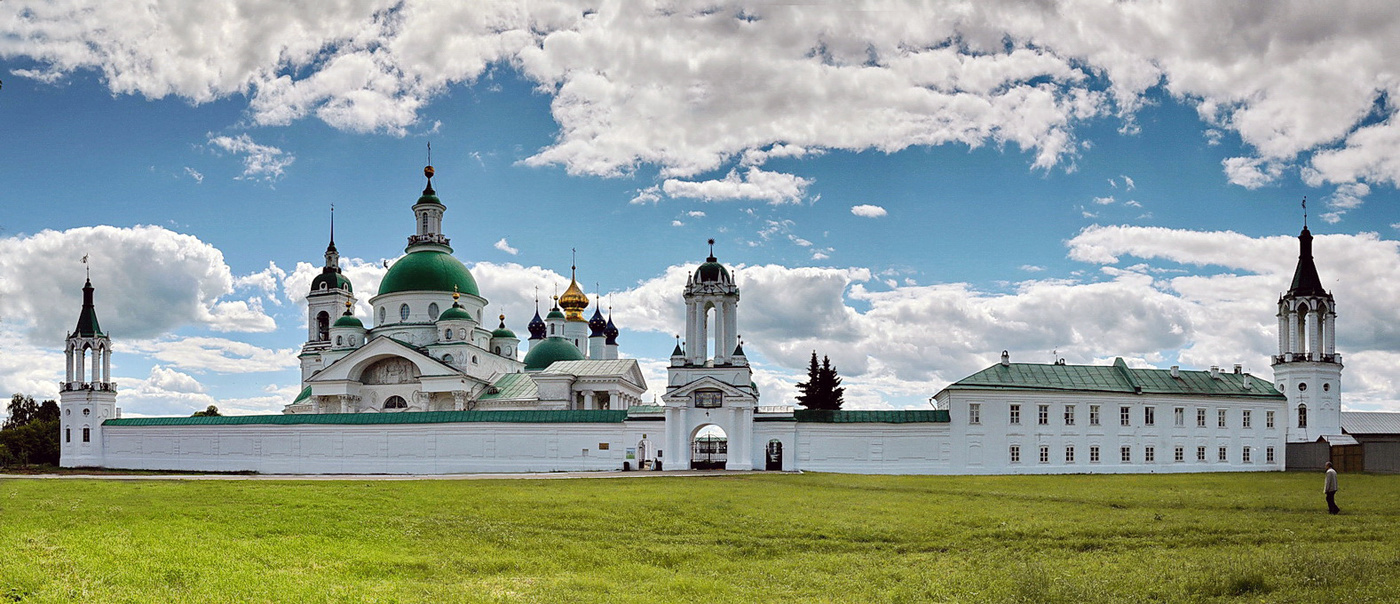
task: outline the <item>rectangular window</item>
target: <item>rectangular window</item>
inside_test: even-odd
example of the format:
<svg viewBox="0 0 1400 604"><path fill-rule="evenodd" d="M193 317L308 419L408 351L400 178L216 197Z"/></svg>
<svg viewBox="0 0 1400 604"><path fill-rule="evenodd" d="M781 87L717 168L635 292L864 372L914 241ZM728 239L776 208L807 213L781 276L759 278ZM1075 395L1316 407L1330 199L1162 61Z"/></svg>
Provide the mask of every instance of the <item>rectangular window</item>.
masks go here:
<svg viewBox="0 0 1400 604"><path fill-rule="evenodd" d="M1273 429L1275 426L1274 417L1275 419L1275 411L1266 411L1266 429Z"/></svg>
<svg viewBox="0 0 1400 604"><path fill-rule="evenodd" d="M1242 448L1242 463L1251 463L1251 448L1246 446Z"/></svg>
<svg viewBox="0 0 1400 604"><path fill-rule="evenodd" d="M1100 426L1100 405L1089 405L1089 424L1092 426Z"/></svg>
<svg viewBox="0 0 1400 604"><path fill-rule="evenodd" d="M1144 425L1149 426L1155 426L1155 407L1148 406L1144 408Z"/></svg>
<svg viewBox="0 0 1400 604"><path fill-rule="evenodd" d="M1174 450L1174 461L1179 463L1184 461L1184 447L1180 446L1176 446Z"/></svg>
<svg viewBox="0 0 1400 604"><path fill-rule="evenodd" d="M1245 429L1251 428L1252 412L1251 410L1243 410L1241 420L1241 427Z"/></svg>
<svg viewBox="0 0 1400 604"><path fill-rule="evenodd" d="M1271 464L1275 464L1275 456L1274 447L1271 446L1266 448L1266 463Z"/></svg>
<svg viewBox="0 0 1400 604"><path fill-rule="evenodd" d="M1217 409L1218 423L1218 428L1227 428L1227 409Z"/></svg>
<svg viewBox="0 0 1400 604"><path fill-rule="evenodd" d="M1206 446L1197 446L1197 462L1203 462L1207 461Z"/></svg>
<svg viewBox="0 0 1400 604"><path fill-rule="evenodd" d="M86 427L82 429L82 442L90 442L90 428Z"/></svg>
<svg viewBox="0 0 1400 604"><path fill-rule="evenodd" d="M1020 463L1020 445L1012 445L1009 447L1010 459L1010 463Z"/></svg>
<svg viewBox="0 0 1400 604"><path fill-rule="evenodd" d="M1196 408L1197 422L1197 427L1203 428L1206 427L1206 410L1203 408Z"/></svg>
<svg viewBox="0 0 1400 604"><path fill-rule="evenodd" d="M1065 463L1075 463L1075 447L1071 445L1066 447L1065 452Z"/></svg>
<svg viewBox="0 0 1400 604"><path fill-rule="evenodd" d="M1146 464L1155 462L1155 447L1151 446L1146 446L1144 454Z"/></svg>
<svg viewBox="0 0 1400 604"><path fill-rule="evenodd" d="M1009 419L1009 423L1013 425L1019 425L1021 422L1021 405L1017 404L1010 405Z"/></svg>
<svg viewBox="0 0 1400 604"><path fill-rule="evenodd" d="M1228 456L1227 447L1221 445L1218 449L1218 462L1228 462Z"/></svg>
<svg viewBox="0 0 1400 604"><path fill-rule="evenodd" d="M1065 405L1064 418L1064 422L1066 426L1071 426L1075 425L1075 405L1068 404Z"/></svg>
<svg viewBox="0 0 1400 604"><path fill-rule="evenodd" d="M71 428L65 428L65 442L71 442Z"/></svg>
<svg viewBox="0 0 1400 604"><path fill-rule="evenodd" d="M1043 404L1038 405L1038 425L1048 425L1049 405Z"/></svg>
<svg viewBox="0 0 1400 604"><path fill-rule="evenodd" d="M1098 463L1100 460L1100 446L1094 445L1090 447L1090 463Z"/></svg>
<svg viewBox="0 0 1400 604"><path fill-rule="evenodd" d="M1131 447L1127 446L1121 446L1120 451L1121 463L1131 463Z"/></svg>
<svg viewBox="0 0 1400 604"><path fill-rule="evenodd" d="M1130 408L1125 406L1120 408L1120 424L1123 426L1130 426Z"/></svg>
<svg viewBox="0 0 1400 604"><path fill-rule="evenodd" d="M969 424L980 424L980 403L969 403L969 411L968 418Z"/></svg>
<svg viewBox="0 0 1400 604"><path fill-rule="evenodd" d="M1049 447L1043 445L1039 447L1039 462L1043 464L1049 463Z"/></svg>
<svg viewBox="0 0 1400 604"><path fill-rule="evenodd" d="M1185 415L1183 407L1175 407L1174 410L1174 420L1175 426L1180 427L1184 427L1185 423Z"/></svg>

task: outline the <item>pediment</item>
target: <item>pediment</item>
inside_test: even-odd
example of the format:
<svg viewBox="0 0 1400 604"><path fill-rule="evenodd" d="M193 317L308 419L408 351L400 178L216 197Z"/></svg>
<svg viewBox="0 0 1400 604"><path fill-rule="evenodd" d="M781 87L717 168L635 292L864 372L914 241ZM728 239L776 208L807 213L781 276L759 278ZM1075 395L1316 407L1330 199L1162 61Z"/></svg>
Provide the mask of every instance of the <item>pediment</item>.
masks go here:
<svg viewBox="0 0 1400 604"><path fill-rule="evenodd" d="M364 346L337 360L309 379L309 383L341 381L364 382L367 376L370 381L403 380L406 373L413 373L414 380L426 377L461 375L460 371L409 346L391 338L382 337L373 339ZM384 375L365 376L364 372L372 367L382 368ZM394 359L401 359L404 363L393 363Z"/></svg>
<svg viewBox="0 0 1400 604"><path fill-rule="evenodd" d="M679 387L664 395L668 398L679 398L688 397L700 390L719 390L728 398L753 398L751 393L712 377L706 376Z"/></svg>

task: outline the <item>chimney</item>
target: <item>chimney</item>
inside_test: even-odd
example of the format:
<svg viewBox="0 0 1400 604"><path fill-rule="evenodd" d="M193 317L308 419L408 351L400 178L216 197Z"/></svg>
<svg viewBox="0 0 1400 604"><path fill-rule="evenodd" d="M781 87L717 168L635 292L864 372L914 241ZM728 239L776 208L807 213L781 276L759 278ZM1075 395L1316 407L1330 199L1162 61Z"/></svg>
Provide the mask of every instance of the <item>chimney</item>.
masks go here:
<svg viewBox="0 0 1400 604"><path fill-rule="evenodd" d="M1213 365L1210 368L1211 379L1219 379L1220 371L1219 366Z"/></svg>
<svg viewBox="0 0 1400 604"><path fill-rule="evenodd" d="M1000 363L1003 367L1009 367L1010 364L1009 351L1003 350L1001 354L1001 358Z"/></svg>
<svg viewBox="0 0 1400 604"><path fill-rule="evenodd" d="M1242 364L1236 363L1238 364L1234 364L1233 369L1233 373L1237 375L1238 375L1242 374Z"/></svg>
<svg viewBox="0 0 1400 604"><path fill-rule="evenodd" d="M1172 378L1179 378L1180 376L1179 366L1175 365L1170 367L1170 374Z"/></svg>

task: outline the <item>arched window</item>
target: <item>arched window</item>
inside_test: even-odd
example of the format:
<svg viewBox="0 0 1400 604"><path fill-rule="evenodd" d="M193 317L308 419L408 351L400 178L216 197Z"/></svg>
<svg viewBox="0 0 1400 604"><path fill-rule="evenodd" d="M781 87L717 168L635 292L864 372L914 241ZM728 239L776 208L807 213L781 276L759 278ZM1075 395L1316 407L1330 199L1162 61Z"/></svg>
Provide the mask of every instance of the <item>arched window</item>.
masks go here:
<svg viewBox="0 0 1400 604"><path fill-rule="evenodd" d="M453 356L451 354L447 354L443 356L443 362L448 364L452 364L454 360Z"/></svg>
<svg viewBox="0 0 1400 604"><path fill-rule="evenodd" d="M378 323L382 325L386 320L386 309L381 306L378 313Z"/></svg>
<svg viewBox="0 0 1400 604"><path fill-rule="evenodd" d="M321 311L316 315L317 335L317 341L329 341L329 314L325 311Z"/></svg>
<svg viewBox="0 0 1400 604"><path fill-rule="evenodd" d="M436 320L439 315L439 306L435 303L430 303L428 310L429 318L431 320Z"/></svg>
<svg viewBox="0 0 1400 604"><path fill-rule="evenodd" d="M71 428L65 428L65 442L71 442Z"/></svg>
<svg viewBox="0 0 1400 604"><path fill-rule="evenodd" d="M474 354L471 359L472 364L478 364L478 357Z"/></svg>
<svg viewBox="0 0 1400 604"><path fill-rule="evenodd" d="M495 354L500 355L501 353L501 347L497 345L494 349Z"/></svg>
<svg viewBox="0 0 1400 604"><path fill-rule="evenodd" d="M387 398L384 403L384 409L406 409L407 405L405 399L399 396L395 395Z"/></svg>
<svg viewBox="0 0 1400 604"><path fill-rule="evenodd" d="M90 441L90 428L85 426L82 430L82 442L86 443Z"/></svg>
<svg viewBox="0 0 1400 604"><path fill-rule="evenodd" d="M405 304L401 304L399 311L400 316L402 321L407 321L409 317L410 312L409 305Z"/></svg>
<svg viewBox="0 0 1400 604"><path fill-rule="evenodd" d="M1298 428L1307 428L1307 410L1305 404L1300 404L1298 407Z"/></svg>
<svg viewBox="0 0 1400 604"><path fill-rule="evenodd" d="M338 347L343 346L343 337L341 336L337 336L336 339L336 346Z"/></svg>
<svg viewBox="0 0 1400 604"><path fill-rule="evenodd" d="M451 328L445 330L445 339L450 341L453 337L453 332Z"/></svg>

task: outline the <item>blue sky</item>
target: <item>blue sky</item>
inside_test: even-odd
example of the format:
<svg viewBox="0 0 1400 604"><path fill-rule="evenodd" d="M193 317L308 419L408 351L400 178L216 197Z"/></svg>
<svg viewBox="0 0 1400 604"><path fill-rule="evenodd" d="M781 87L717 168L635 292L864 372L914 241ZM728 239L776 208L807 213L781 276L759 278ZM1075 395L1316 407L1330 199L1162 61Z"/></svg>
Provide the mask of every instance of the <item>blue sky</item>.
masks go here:
<svg viewBox="0 0 1400 604"><path fill-rule="evenodd" d="M719 259L740 269L740 330L757 361L765 405L786 402L811 350L831 356L846 377L851 407L910 407L1011 349L1015 360L1101 362L1120 355L1139 365L1243 365L1264 376L1273 351L1273 301L1292 273L1303 197L1307 195L1323 279L1338 297L1347 407L1400 410L1400 386L1389 378L1400 355L1393 299L1400 291L1394 88L1385 58L1395 56L1397 14L1360 5L1313 13L1306 2L1251 8L1074 2L1027 8L1018 3L942 3L941 10L915 10L900 2L849 13L745 3L668 3L628 13L614 6L423 3L350 2L334 15L281 2L248 7L227 19L190 20L189 7L160 8L142 16L49 5L0 4L0 132L4 132L0 249L0 391L53 396L63 368L61 342L79 308L83 254L91 254L101 319L115 338L123 407L131 414L182 414L212 403L236 412L276 412L296 390L295 352L306 336L300 297L325 248L329 207L336 205L336 241L363 304L387 262L402 254L429 142L453 248L521 334L538 285L543 296L566 284L572 248L586 289L608 294L623 331L622 353L642 360L655 390L681 320L679 286L714 237Z"/></svg>

